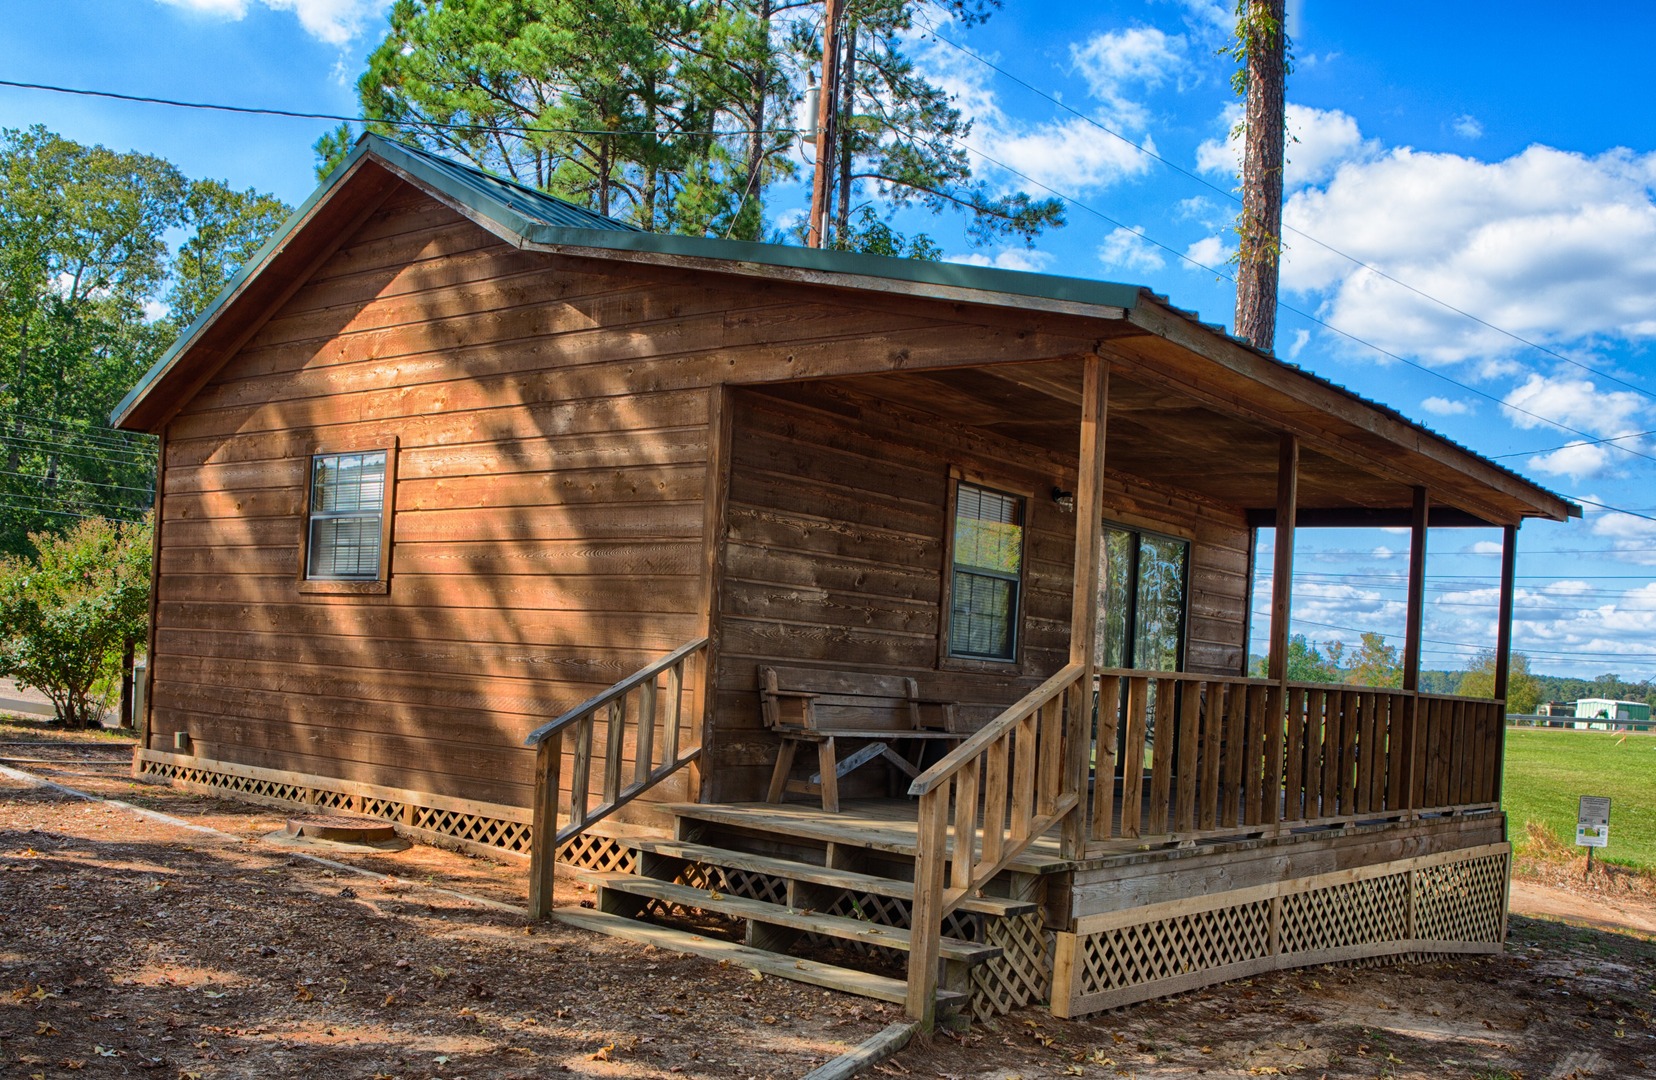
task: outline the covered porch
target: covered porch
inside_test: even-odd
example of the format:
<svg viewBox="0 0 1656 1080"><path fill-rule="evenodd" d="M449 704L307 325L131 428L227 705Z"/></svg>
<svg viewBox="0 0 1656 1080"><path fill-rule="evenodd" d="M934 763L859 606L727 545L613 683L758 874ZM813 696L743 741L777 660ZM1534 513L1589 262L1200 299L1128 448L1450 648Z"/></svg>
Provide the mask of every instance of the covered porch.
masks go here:
<svg viewBox="0 0 1656 1080"><path fill-rule="evenodd" d="M830 869L842 851L904 883L909 1012L930 1023L949 969L946 925L979 898L1026 890L1041 903L1047 992L1055 1011L1083 1011L1353 948L1414 952L1493 947L1504 914L1505 836L1499 805L1502 705L1517 526L1525 516L1563 516L1567 503L1369 403L1238 348L1243 371L1205 364L1159 335L1103 343L1093 354L943 370L858 375L721 391L710 519L708 636L542 729L535 836L558 819L558 772L567 747L575 772L566 842L677 765L652 751L687 722L701 800L667 809L674 834L785 835ZM877 671L913 678L929 698L959 702L974 730L912 781L906 802L847 801L841 814L761 800L779 744L759 718L757 671L767 662ZM1291 682L1286 673L1294 530L1297 524L1409 527L1411 534L1409 613L1402 688L1327 686ZM1496 699L1476 701L1418 692L1427 526L1500 527L1505 537ZM1012 630L975 654L954 649L961 485L1004 495L1019 533ZM1171 644L1142 648L1109 551L1111 532L1172 538L1185 546ZM1254 529L1277 528L1267 678L1246 677ZM1413 916L1447 904L1435 868L1464 864L1451 908L1477 916L1451 933L1418 933ZM1293 904L1313 895L1324 926L1294 938ZM1121 951L1148 948L1182 959L1120 968ZM550 899L551 857L536 858L537 911ZM1120 883L1146 873L1166 880L1136 895ZM1403 923L1369 916L1402 897Z"/></svg>

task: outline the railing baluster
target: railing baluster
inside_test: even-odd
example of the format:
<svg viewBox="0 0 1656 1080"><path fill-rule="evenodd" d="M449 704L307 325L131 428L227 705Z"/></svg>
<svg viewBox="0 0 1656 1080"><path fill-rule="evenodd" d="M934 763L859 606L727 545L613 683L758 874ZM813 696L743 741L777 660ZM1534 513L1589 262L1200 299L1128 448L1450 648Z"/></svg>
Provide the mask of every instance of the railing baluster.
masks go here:
<svg viewBox="0 0 1656 1080"><path fill-rule="evenodd" d="M1287 691L1286 708L1286 769L1284 781L1284 820L1293 821L1302 819L1305 815L1303 799L1304 767L1304 748L1307 718L1306 693L1303 689L1290 686Z"/></svg>
<svg viewBox="0 0 1656 1080"><path fill-rule="evenodd" d="M1148 678L1135 676L1128 679L1126 731L1122 757L1123 790L1121 818L1121 835L1125 838L1136 838L1141 834L1145 751L1148 704Z"/></svg>
<svg viewBox="0 0 1656 1080"><path fill-rule="evenodd" d="M1168 833L1177 698L1176 689L1167 679L1156 679L1153 720L1150 808L1146 826L1152 835Z"/></svg>
<svg viewBox="0 0 1656 1080"><path fill-rule="evenodd" d="M663 745L662 756L664 768L672 767L677 763L680 738L680 728L684 680L684 668L686 661L680 660L666 670L666 698L663 719Z"/></svg>
<svg viewBox="0 0 1656 1080"><path fill-rule="evenodd" d="M1266 735L1265 728L1267 698L1265 685L1253 684L1248 687L1244 743L1244 785L1245 801L1244 824L1250 826L1262 823L1264 810L1264 783L1263 778Z"/></svg>
<svg viewBox="0 0 1656 1080"><path fill-rule="evenodd" d="M1011 839L1017 844L1029 838L1035 799L1037 759L1038 711L1021 719L1016 726L1012 753L1014 775L1010 829Z"/></svg>
<svg viewBox="0 0 1656 1080"><path fill-rule="evenodd" d="M625 738L626 695L612 701L608 708L606 731L605 762L601 788L605 802L612 803L619 799L621 767Z"/></svg>
<svg viewBox="0 0 1656 1080"><path fill-rule="evenodd" d="M1274 683L1267 688L1265 768L1263 790L1265 823L1275 824L1281 820L1284 785L1285 703L1283 685Z"/></svg>
<svg viewBox="0 0 1656 1080"><path fill-rule="evenodd" d="M574 726L575 750L572 775L571 808L572 825L584 826L588 820L591 770L594 730L594 719L590 711L581 716Z"/></svg>
<svg viewBox="0 0 1656 1080"><path fill-rule="evenodd" d="M993 865L999 862L1003 851L1006 823L1010 756L1009 740L1002 738L995 741L987 748L984 784L985 790L983 809L983 839L982 858L985 864Z"/></svg>
<svg viewBox="0 0 1656 1080"><path fill-rule="evenodd" d="M1207 686L1202 712L1202 727L1198 829L1211 830L1217 827L1222 744L1224 720L1224 708L1231 685L1221 682L1210 682Z"/></svg>
<svg viewBox="0 0 1656 1080"><path fill-rule="evenodd" d="M1038 792L1036 802L1036 812L1043 816L1051 814L1055 808L1063 786L1063 703L1061 695L1046 702L1040 708L1038 751L1039 759Z"/></svg>
<svg viewBox="0 0 1656 1080"><path fill-rule="evenodd" d="M1196 829L1199 757L1201 724L1201 697L1203 685L1198 681L1173 680L1170 687L1178 690L1177 762L1176 812L1174 818L1177 830L1187 832Z"/></svg>
<svg viewBox="0 0 1656 1080"><path fill-rule="evenodd" d="M638 689L637 722L635 744L634 783L640 785L646 784L654 768L653 758L657 705L657 684L653 679L640 685Z"/></svg>
<svg viewBox="0 0 1656 1080"><path fill-rule="evenodd" d="M953 847L951 856L952 864L952 887L968 892L972 887L977 861L977 807L981 758L974 758L962 767L956 775L954 796L955 802Z"/></svg>
<svg viewBox="0 0 1656 1080"><path fill-rule="evenodd" d="M1244 764L1246 760L1245 727L1249 687L1241 685L1231 687L1226 703L1221 825L1232 828L1238 824L1242 809Z"/></svg>
<svg viewBox="0 0 1656 1080"><path fill-rule="evenodd" d="M1098 730L1094 745L1093 798L1090 838L1094 840L1107 840L1112 838L1117 765L1116 752L1121 704L1121 678L1117 676L1101 676L1099 682L1097 713L1098 717Z"/></svg>

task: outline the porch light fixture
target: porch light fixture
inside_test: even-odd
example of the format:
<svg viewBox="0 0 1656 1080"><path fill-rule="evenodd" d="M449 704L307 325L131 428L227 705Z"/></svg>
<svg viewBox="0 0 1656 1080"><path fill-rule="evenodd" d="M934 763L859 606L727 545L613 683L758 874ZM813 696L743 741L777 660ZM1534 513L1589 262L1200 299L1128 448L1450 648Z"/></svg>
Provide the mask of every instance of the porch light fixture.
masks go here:
<svg viewBox="0 0 1656 1080"><path fill-rule="evenodd" d="M1051 491L1052 499L1063 513L1075 513L1075 496L1073 492L1054 486Z"/></svg>

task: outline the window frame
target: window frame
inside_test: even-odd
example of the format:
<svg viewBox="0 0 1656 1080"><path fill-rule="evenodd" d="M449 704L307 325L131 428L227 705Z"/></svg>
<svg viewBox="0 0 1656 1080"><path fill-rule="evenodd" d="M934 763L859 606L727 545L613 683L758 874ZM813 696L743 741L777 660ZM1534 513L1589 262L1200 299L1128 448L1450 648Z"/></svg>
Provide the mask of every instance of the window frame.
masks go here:
<svg viewBox="0 0 1656 1080"><path fill-rule="evenodd" d="M1106 518L1100 520L1100 528L1128 534L1135 538L1132 548L1132 563L1127 584L1126 624L1123 639L1125 665L1119 668L1109 668L1100 658L1100 666L1113 670L1145 671L1158 670L1137 667L1136 648L1141 546L1144 537L1184 544L1184 556L1180 584L1179 631L1176 649L1176 673L1184 673L1188 665L1190 621L1192 562L1196 545L1194 538L1156 528ZM1108 586L1108 573L1101 565L1099 577L1099 593L1095 607L1101 615L1104 610L1104 600ZM1104 536L1100 545L1101 558L1107 558L1108 538ZM1098 635L1098 651L1103 652L1106 635L1102 631Z"/></svg>
<svg viewBox="0 0 1656 1080"><path fill-rule="evenodd" d="M948 473L938 631L938 669L1020 675L1025 673L1024 622L1029 569L1029 544L1032 533L1031 524L1036 502L1033 492L1020 485L952 466ZM1000 495L1016 498L1021 504L1024 541L1016 583L1015 609L1011 617L1012 657L998 658L972 654L957 654L952 651L952 612L956 569L955 550L959 487L963 483Z"/></svg>
<svg viewBox="0 0 1656 1080"><path fill-rule="evenodd" d="M383 595L388 593L390 580L398 439L338 440L316 445L304 457L297 578L298 591L307 594L362 595ZM334 578L309 576L309 563L314 517L312 507L315 485L315 472L317 459L342 455L383 453L385 457L383 495L380 517L379 562L375 578Z"/></svg>

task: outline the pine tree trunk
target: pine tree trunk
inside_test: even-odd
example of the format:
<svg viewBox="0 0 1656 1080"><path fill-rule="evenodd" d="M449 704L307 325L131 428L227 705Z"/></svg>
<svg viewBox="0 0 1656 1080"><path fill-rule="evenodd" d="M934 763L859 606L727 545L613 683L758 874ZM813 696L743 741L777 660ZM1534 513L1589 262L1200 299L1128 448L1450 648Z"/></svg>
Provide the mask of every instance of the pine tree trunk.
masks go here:
<svg viewBox="0 0 1656 1080"><path fill-rule="evenodd" d="M853 128L852 123L855 85L856 23L848 21L844 36L843 55L840 72L840 102L836 112L838 191L837 202L834 208L834 246L845 247L848 237L853 156L852 149Z"/></svg>
<svg viewBox="0 0 1656 1080"><path fill-rule="evenodd" d="M1285 0L1248 0L1239 34L1245 47L1246 94L1244 163L1242 177L1243 207L1239 225L1239 263L1237 279L1236 335L1265 351L1273 350L1277 307L1283 191L1285 81L1286 67Z"/></svg>

